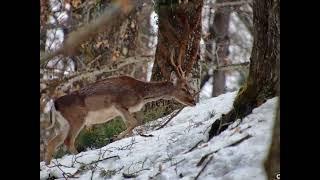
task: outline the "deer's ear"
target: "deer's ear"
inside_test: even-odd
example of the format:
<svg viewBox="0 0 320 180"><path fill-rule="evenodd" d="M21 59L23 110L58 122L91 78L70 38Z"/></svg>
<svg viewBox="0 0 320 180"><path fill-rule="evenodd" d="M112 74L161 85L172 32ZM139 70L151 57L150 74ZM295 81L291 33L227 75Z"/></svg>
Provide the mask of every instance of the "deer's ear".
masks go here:
<svg viewBox="0 0 320 180"><path fill-rule="evenodd" d="M175 87L177 84L178 78L175 72L173 70L171 73L170 80L174 85Z"/></svg>

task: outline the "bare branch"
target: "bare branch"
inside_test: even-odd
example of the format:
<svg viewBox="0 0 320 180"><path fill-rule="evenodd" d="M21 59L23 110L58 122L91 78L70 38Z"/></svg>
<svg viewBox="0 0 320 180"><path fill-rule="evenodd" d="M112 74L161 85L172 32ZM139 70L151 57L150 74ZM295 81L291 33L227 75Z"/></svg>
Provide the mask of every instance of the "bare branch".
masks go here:
<svg viewBox="0 0 320 180"><path fill-rule="evenodd" d="M112 156L101 159L100 160L100 156L99 159L88 164L85 165L88 165L95 164L102 161L113 158L117 158L120 159L120 158L117 154L116 156Z"/></svg>
<svg viewBox="0 0 320 180"><path fill-rule="evenodd" d="M213 70L232 70L242 68L247 68L250 64L250 62L243 62L245 63L230 64L219 66L213 66Z"/></svg>
<svg viewBox="0 0 320 180"><path fill-rule="evenodd" d="M113 3L106 9L102 15L95 20L73 32L71 32L65 40L61 48L52 53L48 53L41 58L40 61L41 66L54 57L58 55L70 56L76 54L80 45L85 41L103 31L104 32L108 31L115 23L121 21L126 18L126 17L132 10L137 4L138 0L133 1L125 0L119 0Z"/></svg>
<svg viewBox="0 0 320 180"><path fill-rule="evenodd" d="M227 6L236 6L248 4L252 3L252 1L250 0L242 0L238 1L230 2L217 3L213 3L211 2L204 5L207 6L211 6L213 8L219 8Z"/></svg>
<svg viewBox="0 0 320 180"><path fill-rule="evenodd" d="M200 175L209 163L213 158L213 156L211 156L204 166L203 166L195 178L195 180L197 180Z"/></svg>
<svg viewBox="0 0 320 180"><path fill-rule="evenodd" d="M200 141L196 143L193 147L184 153L185 154L186 154L192 151L199 146L199 144L203 143L205 141L201 140Z"/></svg>

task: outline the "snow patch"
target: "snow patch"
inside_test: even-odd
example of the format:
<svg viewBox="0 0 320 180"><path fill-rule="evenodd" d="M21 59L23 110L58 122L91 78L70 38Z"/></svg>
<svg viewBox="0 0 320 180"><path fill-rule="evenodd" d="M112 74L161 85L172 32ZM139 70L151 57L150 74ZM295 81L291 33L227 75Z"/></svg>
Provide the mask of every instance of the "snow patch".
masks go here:
<svg viewBox="0 0 320 180"><path fill-rule="evenodd" d="M208 132L213 122L231 109L235 97L237 92L232 92L221 95L215 98L207 99L198 104L194 107L186 107L163 128L156 130L147 127L163 124L166 119L165 117L146 124L142 127L137 127L144 129L146 134L152 134L152 137L143 137L138 135L124 139L111 143L100 149L91 150L74 155L67 155L59 159L54 159L49 166L45 166L43 161L40 164L40 179L47 179L49 175L58 178L65 179L64 176L75 177L67 179L81 179L85 180L90 179L124 179L125 176L140 180L148 179L152 177L156 179L193 179L198 175L198 179L229 180L266 180L262 164L267 154L271 138L275 108L277 103L278 98L272 98L259 107L254 109L252 113L243 119L241 123L236 122L218 136L214 137L207 143ZM206 163L206 167L199 175L199 173ZM244 138L240 143L236 143Z"/></svg>

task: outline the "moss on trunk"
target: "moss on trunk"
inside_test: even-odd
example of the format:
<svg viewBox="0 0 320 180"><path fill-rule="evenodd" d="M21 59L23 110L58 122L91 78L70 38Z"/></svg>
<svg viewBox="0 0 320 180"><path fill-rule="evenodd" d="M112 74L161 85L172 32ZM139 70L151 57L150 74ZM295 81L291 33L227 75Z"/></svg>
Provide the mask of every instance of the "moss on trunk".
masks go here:
<svg viewBox="0 0 320 180"><path fill-rule="evenodd" d="M224 115L219 119L214 122L209 132L209 139L226 129L228 125L238 119L241 119L251 113L254 108L262 104L268 99L277 95L277 89L279 85L280 77L280 73L278 69L280 60L280 18L279 14L280 12L279 1L267 0L255 0L253 3L254 42L251 57L251 61L248 79L245 85L240 89L236 98L233 104L233 109L225 115Z"/></svg>

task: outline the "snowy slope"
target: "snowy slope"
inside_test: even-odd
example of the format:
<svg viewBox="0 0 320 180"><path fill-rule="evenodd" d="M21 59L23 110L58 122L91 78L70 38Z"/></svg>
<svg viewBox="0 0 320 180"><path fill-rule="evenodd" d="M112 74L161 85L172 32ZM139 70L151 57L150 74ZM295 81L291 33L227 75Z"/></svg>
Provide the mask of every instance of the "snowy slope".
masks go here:
<svg viewBox="0 0 320 180"><path fill-rule="evenodd" d="M271 99L259 107L253 110L252 114L248 115L238 127L236 122L218 136L207 142L208 132L212 123L224 113L229 111L237 92L224 94L215 98L204 100L195 107L187 107L183 110L164 127L158 130L152 130L156 126L158 127L166 121L165 117L143 126L144 134L153 135L152 137L143 137L139 135L114 142L100 149L92 150L80 153L75 156L71 155L67 155L60 159L54 159L49 166L45 166L43 161L40 164L40 179L47 179L49 175L57 178L66 179L63 177L77 177L73 179L123 179L128 176L134 179L195 179L197 175L199 179L224 180L266 180L262 165L267 152L270 141L274 116L274 109L276 106L277 98ZM239 143L235 143L241 140L243 140Z"/></svg>

